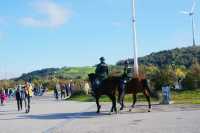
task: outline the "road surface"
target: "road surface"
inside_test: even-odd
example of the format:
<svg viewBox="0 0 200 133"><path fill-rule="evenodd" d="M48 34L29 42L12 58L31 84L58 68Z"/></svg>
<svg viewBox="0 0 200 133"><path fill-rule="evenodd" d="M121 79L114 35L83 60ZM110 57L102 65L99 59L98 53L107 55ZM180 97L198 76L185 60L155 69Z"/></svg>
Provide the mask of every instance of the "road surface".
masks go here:
<svg viewBox="0 0 200 133"><path fill-rule="evenodd" d="M136 107L131 113L126 110L118 114L114 114L110 115L108 111L110 110L110 103L103 103L102 108L102 113L98 115L95 113L96 109L95 103L91 102L87 103L71 101L57 101L51 96L45 96L41 97L34 97L32 100L31 111L29 114L23 113L26 111L18 112L17 110L16 101L11 101L4 106L0 106L0 133L200 133L200 105L153 105L150 113L147 112L147 106L140 103Z"/></svg>

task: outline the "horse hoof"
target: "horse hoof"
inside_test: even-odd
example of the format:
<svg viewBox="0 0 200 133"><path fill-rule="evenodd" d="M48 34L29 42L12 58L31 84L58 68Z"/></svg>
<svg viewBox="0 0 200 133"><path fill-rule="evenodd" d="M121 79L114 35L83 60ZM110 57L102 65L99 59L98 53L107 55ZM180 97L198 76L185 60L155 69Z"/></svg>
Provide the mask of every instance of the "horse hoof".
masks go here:
<svg viewBox="0 0 200 133"><path fill-rule="evenodd" d="M129 109L129 112L133 111L131 110L133 109Z"/></svg>
<svg viewBox="0 0 200 133"><path fill-rule="evenodd" d="M122 107L120 108L121 112L124 108Z"/></svg>
<svg viewBox="0 0 200 133"><path fill-rule="evenodd" d="M119 111L117 110L115 110L115 112L117 115Z"/></svg>
<svg viewBox="0 0 200 133"><path fill-rule="evenodd" d="M148 112L151 112L149 109Z"/></svg>

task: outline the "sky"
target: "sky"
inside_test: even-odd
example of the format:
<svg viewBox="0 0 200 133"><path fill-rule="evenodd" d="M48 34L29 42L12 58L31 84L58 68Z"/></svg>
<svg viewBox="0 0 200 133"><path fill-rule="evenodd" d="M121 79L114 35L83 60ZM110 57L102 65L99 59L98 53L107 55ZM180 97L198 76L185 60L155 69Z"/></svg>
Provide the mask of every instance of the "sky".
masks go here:
<svg viewBox="0 0 200 133"><path fill-rule="evenodd" d="M133 51L133 36L131 18L131 12L132 8L131 4L131 0L2 0L0 3L0 56L1 60L0 67L0 79L15 77L19 76L24 73L44 68L71 66L92 66L99 62L99 57L104 56L108 64L115 64L118 60L132 58L134 54ZM139 57L144 56L154 52L176 48L185 47L192 45L191 20L189 16L180 13L180 11L187 11L191 10L193 0L136 0L136 19L138 51ZM195 11L196 41L200 44L200 0L197 0Z"/></svg>

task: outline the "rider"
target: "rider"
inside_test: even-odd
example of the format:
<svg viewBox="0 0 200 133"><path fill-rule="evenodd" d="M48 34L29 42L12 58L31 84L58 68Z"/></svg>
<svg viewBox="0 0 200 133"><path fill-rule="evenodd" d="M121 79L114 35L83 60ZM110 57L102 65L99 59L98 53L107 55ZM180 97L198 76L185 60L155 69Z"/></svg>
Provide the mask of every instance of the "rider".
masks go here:
<svg viewBox="0 0 200 133"><path fill-rule="evenodd" d="M97 66L95 72L95 73L97 77L96 83L98 87L99 84L100 85L101 82L108 77L108 66L105 62L105 58L103 57L101 57L99 58L100 62Z"/></svg>
<svg viewBox="0 0 200 133"><path fill-rule="evenodd" d="M127 59L124 63L124 71L122 75L121 84L120 82L120 87L122 94L121 92L122 96L121 94L122 97L125 93L125 89L127 81L130 80L131 77L130 76L129 63L129 62Z"/></svg>
<svg viewBox="0 0 200 133"><path fill-rule="evenodd" d="M123 76L122 74L123 79L126 79L128 76L128 67L129 63L127 59L124 63L124 69Z"/></svg>

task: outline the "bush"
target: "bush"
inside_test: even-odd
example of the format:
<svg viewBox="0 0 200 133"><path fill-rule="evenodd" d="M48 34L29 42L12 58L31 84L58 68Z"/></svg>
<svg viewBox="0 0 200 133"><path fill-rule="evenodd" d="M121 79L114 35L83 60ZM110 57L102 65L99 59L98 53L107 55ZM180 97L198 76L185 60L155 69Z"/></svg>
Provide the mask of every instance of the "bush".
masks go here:
<svg viewBox="0 0 200 133"><path fill-rule="evenodd" d="M189 89L196 89L200 88L200 64L198 63L194 63L196 64L193 64L189 72L187 73L185 78L182 83L183 87Z"/></svg>
<svg viewBox="0 0 200 133"><path fill-rule="evenodd" d="M174 81L176 81L176 75L174 71L173 71L171 67L166 67L166 68L156 71L151 75L150 79L153 84L153 86L154 86L156 90L161 90L162 86L167 84L168 85L172 86L174 85Z"/></svg>

